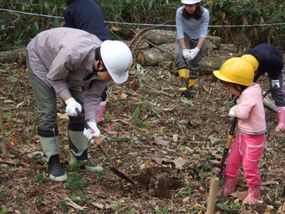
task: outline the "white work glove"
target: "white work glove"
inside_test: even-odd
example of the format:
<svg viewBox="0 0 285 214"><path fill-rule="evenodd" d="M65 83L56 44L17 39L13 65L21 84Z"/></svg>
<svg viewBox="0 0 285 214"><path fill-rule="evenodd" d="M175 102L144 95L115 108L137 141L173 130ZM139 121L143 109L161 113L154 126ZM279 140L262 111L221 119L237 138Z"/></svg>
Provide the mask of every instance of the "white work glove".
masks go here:
<svg viewBox="0 0 285 214"><path fill-rule="evenodd" d="M280 84L279 80L271 80L271 85L273 89L279 89L280 88Z"/></svg>
<svg viewBox="0 0 285 214"><path fill-rule="evenodd" d="M190 60L191 58L189 57L191 57L190 53L190 49L184 49L182 50L183 56L186 60Z"/></svg>
<svg viewBox="0 0 285 214"><path fill-rule="evenodd" d="M190 60L192 60L196 57L200 50L197 46L196 48L192 49L190 49Z"/></svg>
<svg viewBox="0 0 285 214"><path fill-rule="evenodd" d="M85 128L83 133L87 138L90 141L92 141L92 139L97 138L100 136L100 131L97 126L97 123L94 121L88 121L87 123L90 128Z"/></svg>
<svg viewBox="0 0 285 214"><path fill-rule="evenodd" d="M79 103L73 98L72 97L68 98L66 101L65 99L66 107L66 113L70 116L77 116L76 108L77 109L78 109L80 113L82 111L82 107L80 103Z"/></svg>
<svg viewBox="0 0 285 214"><path fill-rule="evenodd" d="M235 117L236 117L235 111L236 111L237 106L236 105L232 107L229 112L229 116L234 118Z"/></svg>

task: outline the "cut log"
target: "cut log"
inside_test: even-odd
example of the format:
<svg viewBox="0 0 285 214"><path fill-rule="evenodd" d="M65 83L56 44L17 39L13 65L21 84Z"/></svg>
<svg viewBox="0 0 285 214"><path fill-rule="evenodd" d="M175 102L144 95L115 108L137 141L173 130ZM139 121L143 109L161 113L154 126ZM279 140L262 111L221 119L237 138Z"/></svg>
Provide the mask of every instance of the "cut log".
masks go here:
<svg viewBox="0 0 285 214"><path fill-rule="evenodd" d="M110 27L109 30L111 32L121 39L129 40L130 39L134 36L135 33L131 30L128 28L124 27L124 28L116 26L114 26L114 25Z"/></svg>
<svg viewBox="0 0 285 214"><path fill-rule="evenodd" d="M200 63L201 68L200 70L202 75L212 74L213 71L219 69L222 64L228 59L234 56L224 55L215 55L213 56L204 56Z"/></svg>
<svg viewBox="0 0 285 214"><path fill-rule="evenodd" d="M149 30L145 37L145 39L146 39L157 45L159 45L167 43L174 43L176 40L176 31L166 30L153 29ZM212 36L208 35L206 39L206 41L208 41L214 45L215 49L219 49L221 42L221 38L216 36Z"/></svg>
<svg viewBox="0 0 285 214"><path fill-rule="evenodd" d="M0 52L0 63L6 63L17 62L21 64L25 63L25 58L26 54L25 52L25 48L18 48L20 49L16 49L7 51Z"/></svg>
<svg viewBox="0 0 285 214"><path fill-rule="evenodd" d="M140 41L136 46L136 50L147 49L151 48L150 47L148 42L144 40ZM130 41L124 41L129 47L130 47Z"/></svg>
<svg viewBox="0 0 285 214"><path fill-rule="evenodd" d="M238 53L238 49L235 44L234 44L222 43L224 44L220 44L220 49L224 52L228 54L233 53Z"/></svg>
<svg viewBox="0 0 285 214"><path fill-rule="evenodd" d="M176 32L174 31L166 30L152 29L146 34L145 39L146 39L157 45L159 45L167 43L175 43L176 37Z"/></svg>
<svg viewBox="0 0 285 214"><path fill-rule="evenodd" d="M175 52L174 54L175 44L171 43L166 43L168 44L159 45L159 46L138 52L137 58L137 62L141 64L143 66L153 66L166 62L174 62L175 58ZM204 56L201 62L200 61L201 69L201 73L204 74L210 74L215 70L219 69L223 62L228 59L237 55L237 54L233 55L235 54L224 53L224 55L215 54L213 55L208 56Z"/></svg>
<svg viewBox="0 0 285 214"><path fill-rule="evenodd" d="M176 58L175 57L174 53L175 45L174 43L166 43L168 44L163 44L156 47L140 51L137 55L137 61L143 66L150 66L157 65L160 63L167 61L172 61Z"/></svg>

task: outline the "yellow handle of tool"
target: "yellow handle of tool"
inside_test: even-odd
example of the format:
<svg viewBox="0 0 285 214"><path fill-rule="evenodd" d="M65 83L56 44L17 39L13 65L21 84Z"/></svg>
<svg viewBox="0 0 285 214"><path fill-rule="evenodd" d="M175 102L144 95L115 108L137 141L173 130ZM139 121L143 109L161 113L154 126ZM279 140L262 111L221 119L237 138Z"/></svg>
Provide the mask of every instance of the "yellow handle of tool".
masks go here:
<svg viewBox="0 0 285 214"><path fill-rule="evenodd" d="M230 149L231 147L234 136L232 135L228 135L225 146L226 149Z"/></svg>
<svg viewBox="0 0 285 214"><path fill-rule="evenodd" d="M95 143L96 145L100 145L102 142L99 138L95 138Z"/></svg>

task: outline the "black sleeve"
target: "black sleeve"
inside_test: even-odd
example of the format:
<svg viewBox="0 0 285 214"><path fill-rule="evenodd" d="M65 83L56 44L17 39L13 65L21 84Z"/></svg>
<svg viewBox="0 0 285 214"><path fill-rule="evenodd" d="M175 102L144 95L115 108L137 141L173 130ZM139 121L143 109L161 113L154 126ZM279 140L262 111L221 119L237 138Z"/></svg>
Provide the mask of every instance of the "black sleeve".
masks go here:
<svg viewBox="0 0 285 214"><path fill-rule="evenodd" d="M71 27L72 28L73 27L72 22L72 17L69 10L67 8L64 12L64 23L63 27Z"/></svg>
<svg viewBox="0 0 285 214"><path fill-rule="evenodd" d="M270 64L274 65L275 68L280 68L277 70L282 70L283 66L284 66L283 62L283 58L281 53L279 54L280 53L276 54L273 53L268 56L268 60Z"/></svg>
<svg viewBox="0 0 285 214"><path fill-rule="evenodd" d="M283 64L283 57L281 52L276 48L271 45L267 44L261 44L257 46L256 47L249 50L248 53L251 54L257 58L259 62L259 64L255 80L261 75L267 73L271 80L272 79L277 79L279 75L282 71L284 65Z"/></svg>

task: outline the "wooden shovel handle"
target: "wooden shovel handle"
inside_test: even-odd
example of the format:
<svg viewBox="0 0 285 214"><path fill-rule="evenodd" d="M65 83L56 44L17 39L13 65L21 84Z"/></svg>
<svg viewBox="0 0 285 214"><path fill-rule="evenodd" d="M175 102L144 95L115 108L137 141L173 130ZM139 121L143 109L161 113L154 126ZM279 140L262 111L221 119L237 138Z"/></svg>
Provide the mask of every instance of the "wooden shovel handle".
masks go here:
<svg viewBox="0 0 285 214"><path fill-rule="evenodd" d="M94 140L96 145L97 145L97 146L102 144L102 142L99 138L95 138Z"/></svg>

